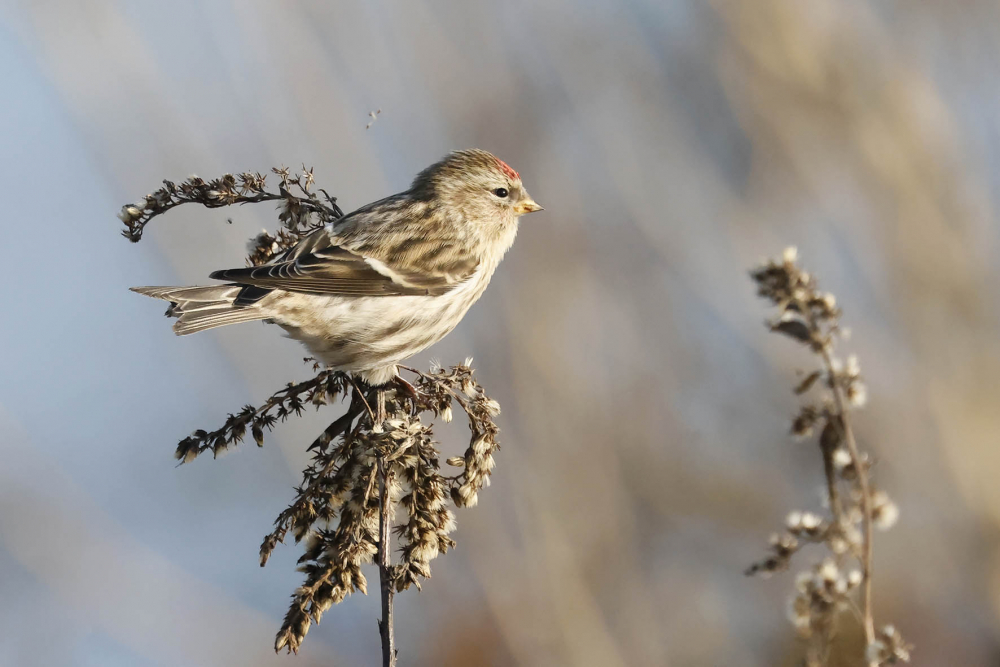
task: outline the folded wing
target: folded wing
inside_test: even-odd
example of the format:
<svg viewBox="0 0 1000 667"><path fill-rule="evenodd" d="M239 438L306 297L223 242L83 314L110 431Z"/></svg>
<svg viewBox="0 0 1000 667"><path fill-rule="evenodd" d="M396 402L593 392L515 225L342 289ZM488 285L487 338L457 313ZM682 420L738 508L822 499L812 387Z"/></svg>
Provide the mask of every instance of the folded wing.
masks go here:
<svg viewBox="0 0 1000 667"><path fill-rule="evenodd" d="M325 230L319 230L308 237L275 262L261 266L217 271L211 274L211 278L268 290L274 289L315 294L346 296L437 295L445 293L468 278L475 271L477 263L471 261L460 267L450 266L448 271L430 271L399 263L394 265L373 257L369 257L343 246ZM258 290L246 295L254 302L264 295Z"/></svg>

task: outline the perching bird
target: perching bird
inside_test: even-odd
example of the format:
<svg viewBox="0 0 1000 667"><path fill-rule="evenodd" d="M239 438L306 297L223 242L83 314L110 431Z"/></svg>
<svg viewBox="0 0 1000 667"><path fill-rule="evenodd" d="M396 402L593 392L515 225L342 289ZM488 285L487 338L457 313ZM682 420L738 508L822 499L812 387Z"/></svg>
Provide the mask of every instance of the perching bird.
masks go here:
<svg viewBox="0 0 1000 667"><path fill-rule="evenodd" d="M210 278L227 281L225 285L182 287L135 287L134 292L172 302L166 315L179 318L172 328L180 336L238 322L265 320L281 326L293 338L303 342L313 356L333 368L354 373L373 386L386 384L397 376L397 364L447 336L485 290L497 266L514 241L520 215L541 210L524 189L518 173L490 153L480 150L457 151L420 172L406 191L366 205L307 237L270 263L256 267L215 271Z"/></svg>

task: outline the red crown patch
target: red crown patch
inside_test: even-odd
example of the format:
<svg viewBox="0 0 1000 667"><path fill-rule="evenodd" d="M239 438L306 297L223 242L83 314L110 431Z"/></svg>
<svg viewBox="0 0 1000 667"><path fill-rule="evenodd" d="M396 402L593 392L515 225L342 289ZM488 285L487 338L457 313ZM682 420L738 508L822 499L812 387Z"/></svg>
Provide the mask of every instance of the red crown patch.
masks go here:
<svg viewBox="0 0 1000 667"><path fill-rule="evenodd" d="M497 159L498 164L502 172L510 178L520 180L519 173L512 168L507 164L498 158Z"/></svg>

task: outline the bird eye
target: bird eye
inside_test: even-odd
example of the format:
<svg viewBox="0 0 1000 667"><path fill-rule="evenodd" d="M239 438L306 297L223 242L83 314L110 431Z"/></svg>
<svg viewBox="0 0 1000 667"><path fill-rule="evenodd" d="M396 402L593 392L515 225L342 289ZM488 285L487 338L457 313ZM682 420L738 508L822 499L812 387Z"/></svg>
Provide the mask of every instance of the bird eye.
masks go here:
<svg viewBox="0 0 1000 667"><path fill-rule="evenodd" d="M502 198L506 198L509 194L507 189L503 188L496 188L493 192L497 197Z"/></svg>

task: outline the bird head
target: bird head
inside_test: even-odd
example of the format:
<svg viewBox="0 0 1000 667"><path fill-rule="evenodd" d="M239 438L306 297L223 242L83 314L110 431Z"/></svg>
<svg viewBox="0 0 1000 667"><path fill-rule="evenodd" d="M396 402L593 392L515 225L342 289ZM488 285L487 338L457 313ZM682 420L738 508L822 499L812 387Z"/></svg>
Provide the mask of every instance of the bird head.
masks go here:
<svg viewBox="0 0 1000 667"><path fill-rule="evenodd" d="M486 222L495 221L504 226L513 225L518 217L531 212L543 210L530 196L521 181L519 174L507 164L487 151L474 149L454 152L419 173L414 181L412 191L438 204L460 212L468 219Z"/></svg>

